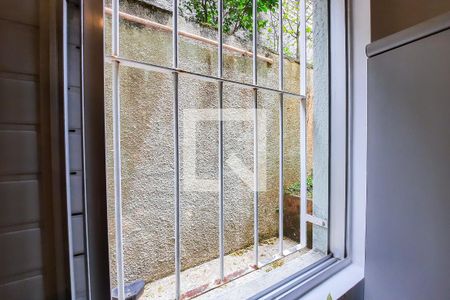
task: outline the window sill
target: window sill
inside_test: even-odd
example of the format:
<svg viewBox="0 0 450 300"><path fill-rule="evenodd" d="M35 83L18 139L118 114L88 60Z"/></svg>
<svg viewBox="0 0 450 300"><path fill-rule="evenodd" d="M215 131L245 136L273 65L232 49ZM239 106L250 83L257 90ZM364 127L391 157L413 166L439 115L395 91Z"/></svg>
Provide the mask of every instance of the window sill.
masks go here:
<svg viewBox="0 0 450 300"><path fill-rule="evenodd" d="M301 271L287 278L278 284L265 290L249 298L250 299L309 299L314 300L327 299L328 295L332 295L332 299L338 299L360 281L364 276L363 268L352 262L349 258L340 260L331 256L312 267Z"/></svg>
<svg viewBox="0 0 450 300"><path fill-rule="evenodd" d="M332 299L338 299L342 296L364 278L364 268L354 263L350 263L350 264L330 277L314 288L306 294L300 299L305 300L317 300L321 299L326 300L328 295L332 295Z"/></svg>

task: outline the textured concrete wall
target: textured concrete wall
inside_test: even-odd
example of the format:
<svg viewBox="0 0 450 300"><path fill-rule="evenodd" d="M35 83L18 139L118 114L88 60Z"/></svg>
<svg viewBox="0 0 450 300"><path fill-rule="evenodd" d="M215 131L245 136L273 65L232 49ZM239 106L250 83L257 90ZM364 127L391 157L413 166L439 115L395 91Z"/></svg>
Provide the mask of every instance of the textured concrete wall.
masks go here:
<svg viewBox="0 0 450 300"><path fill-rule="evenodd" d="M121 91L121 130L124 252L126 281L141 278L150 281L174 272L174 228L173 101L173 75L122 67L120 71ZM185 177L183 171L192 161L183 160L183 147L181 153L181 220L182 268L194 266L218 256L219 241L218 222L218 192L188 192L184 190ZM278 192L279 142L278 95L272 92L259 91L259 105L266 110L267 131L264 137L266 141L266 152L259 154L266 156L267 166L265 174L267 181L267 191L261 192L259 206L260 238L268 238L278 235ZM225 163L225 252L231 252L253 243L253 192L229 166ZM172 54L170 33L145 28L123 21L120 26L121 55L133 59L170 66ZM218 85L181 74L179 85L180 109L180 145L183 145L184 115L186 109L218 108ZM218 122L205 122L197 124L197 136L196 176L200 178L218 179ZM285 187L297 181L299 176L299 102L288 96L285 101ZM234 154L251 170L253 165L253 122L230 122L224 124L224 144L225 162ZM180 42L180 67L205 74L215 75L217 71L217 48L182 38ZM108 197L110 221L111 268L114 275L115 261L114 202L112 172L112 137L110 65L106 63L106 117L108 173ZM225 77L251 82L251 58L225 51L224 64ZM224 83L224 108L253 108L252 89ZM153 7L144 8L133 2L122 2L122 10L170 26L171 15ZM277 86L278 56L266 53L275 60L273 64L259 63L259 79L262 84ZM287 90L299 91L299 64L285 60L286 77ZM214 32L192 24L182 23L180 27L191 32L214 38ZM309 128L308 152L310 159L312 154L312 121L308 120ZM106 36L107 54L109 50L110 33L107 25ZM238 41L230 36L227 41L236 45ZM308 111L312 114L312 104L310 100ZM245 40L240 46L247 47Z"/></svg>

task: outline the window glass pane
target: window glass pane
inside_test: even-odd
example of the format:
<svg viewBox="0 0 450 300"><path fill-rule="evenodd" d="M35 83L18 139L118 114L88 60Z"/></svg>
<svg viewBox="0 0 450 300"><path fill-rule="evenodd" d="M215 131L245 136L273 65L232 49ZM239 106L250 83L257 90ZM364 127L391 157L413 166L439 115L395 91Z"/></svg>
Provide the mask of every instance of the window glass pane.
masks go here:
<svg viewBox="0 0 450 300"><path fill-rule="evenodd" d="M279 45L279 1L258 0L258 51L257 65L258 87L252 87L252 24L251 1L238 2L224 1L224 31L223 82L214 78L182 73L186 71L218 77L217 1L181 0L179 6L179 70L175 73L163 69L151 71L119 65L122 180L122 214L125 284L144 279L144 299L174 299L176 291L175 254L175 168L174 155L175 91L178 91L180 203L180 240L181 252L180 297L206 299L225 297L239 300L243 294L251 295L325 256L328 250L328 228L322 225L328 223L329 189L329 125L328 0L307 0L307 53L299 53L299 0L283 0L284 43ZM149 1L120 0L120 56L143 63L172 67L172 1ZM108 181L108 208L112 288L117 286L116 276L115 213L113 166L112 73L110 61L105 64L106 142ZM219 112L220 98L223 103L223 203L224 281L221 276L219 169L220 165L219 134ZM308 54L306 101L288 93L300 94L300 57ZM105 56L111 53L111 16L106 10ZM283 51L283 76L285 93L278 92L279 84L279 50ZM254 202L254 163L257 158L258 204ZM255 94L258 106L258 122L254 121ZM301 218L301 203L306 205L307 218ZM257 234L258 242L255 248L255 219L258 226ZM301 244L303 232L306 232L306 245ZM306 188L306 195L302 200L301 189ZM254 152L255 143L259 149L256 158ZM242 288L240 296L236 291L235 286ZM306 167L306 175L302 174L301 166ZM255 125L258 135L255 141Z"/></svg>

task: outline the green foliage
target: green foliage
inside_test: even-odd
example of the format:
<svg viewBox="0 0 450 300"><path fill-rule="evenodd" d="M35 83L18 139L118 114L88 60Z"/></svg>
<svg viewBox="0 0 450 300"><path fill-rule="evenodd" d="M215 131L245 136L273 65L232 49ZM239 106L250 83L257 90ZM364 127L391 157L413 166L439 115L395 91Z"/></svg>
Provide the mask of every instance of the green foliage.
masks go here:
<svg viewBox="0 0 450 300"><path fill-rule="evenodd" d="M284 41L282 47L285 56L291 58L300 59L300 39L301 35L300 28L300 0L283 0L283 14L282 14ZM257 0L258 21L257 25L259 34L266 42L266 46L272 51L276 53L280 50L279 39L279 0ZM239 29L247 33L251 33L253 29L252 4L252 0L223 0L223 29L226 34L235 34ZM191 21L210 27L217 29L218 25L218 17L217 0L184 0L180 8L183 15ZM306 0L306 32L308 40L312 41L312 0Z"/></svg>
<svg viewBox="0 0 450 300"><path fill-rule="evenodd" d="M285 191L287 194L298 195L300 194L300 190L301 186L300 182L295 182L285 189ZM313 175L311 174L307 176L307 197L311 198L313 194Z"/></svg>
<svg viewBox="0 0 450 300"><path fill-rule="evenodd" d="M241 29L251 32L253 27L252 10L252 0L224 0L223 3L224 8L223 19L223 29L225 33L232 34ZM187 0L182 5L181 10L184 15L192 16L191 19L196 22L205 25L217 28L218 20L217 0ZM257 3L257 9L258 13L267 13L270 11L275 11L278 6L278 0L259 0ZM267 24L267 20L258 20L258 29L265 27Z"/></svg>
<svg viewBox="0 0 450 300"><path fill-rule="evenodd" d="M328 294L327 299L328 300L333 300L331 294Z"/></svg>

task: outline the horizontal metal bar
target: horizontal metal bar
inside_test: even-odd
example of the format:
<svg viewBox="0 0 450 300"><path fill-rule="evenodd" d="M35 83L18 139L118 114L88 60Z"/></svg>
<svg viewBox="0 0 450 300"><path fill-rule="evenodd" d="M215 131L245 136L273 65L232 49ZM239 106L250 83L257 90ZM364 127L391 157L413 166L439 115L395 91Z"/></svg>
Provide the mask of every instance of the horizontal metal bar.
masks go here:
<svg viewBox="0 0 450 300"><path fill-rule="evenodd" d="M305 219L306 219L305 221L321 227L328 228L328 221L317 217L309 214L306 214Z"/></svg>
<svg viewBox="0 0 450 300"><path fill-rule="evenodd" d="M123 19L132 22L148 27L168 32L172 32L172 27L165 25L129 14L123 12L119 12L119 16ZM208 44L215 46L219 45L218 41L213 40L194 34L184 31L178 31L178 35L202 42ZM253 52L247 51L243 49L226 44L223 44L223 48L249 57L253 57ZM273 59L257 54L258 59L273 65ZM105 14L111 14L112 11L111 8L105 7Z"/></svg>
<svg viewBox="0 0 450 300"><path fill-rule="evenodd" d="M163 72L171 74L175 73L189 75L198 78L202 80L213 82L220 82L220 81L233 84L244 87L263 90L279 93L297 98L300 100L307 98L303 95L299 94L267 87L257 85L248 83L240 82L228 79L218 77L214 76L206 75L171 67L157 65L149 63L140 62L135 60L114 56L105 56L105 62L107 63L118 62L124 66L150 71Z"/></svg>

